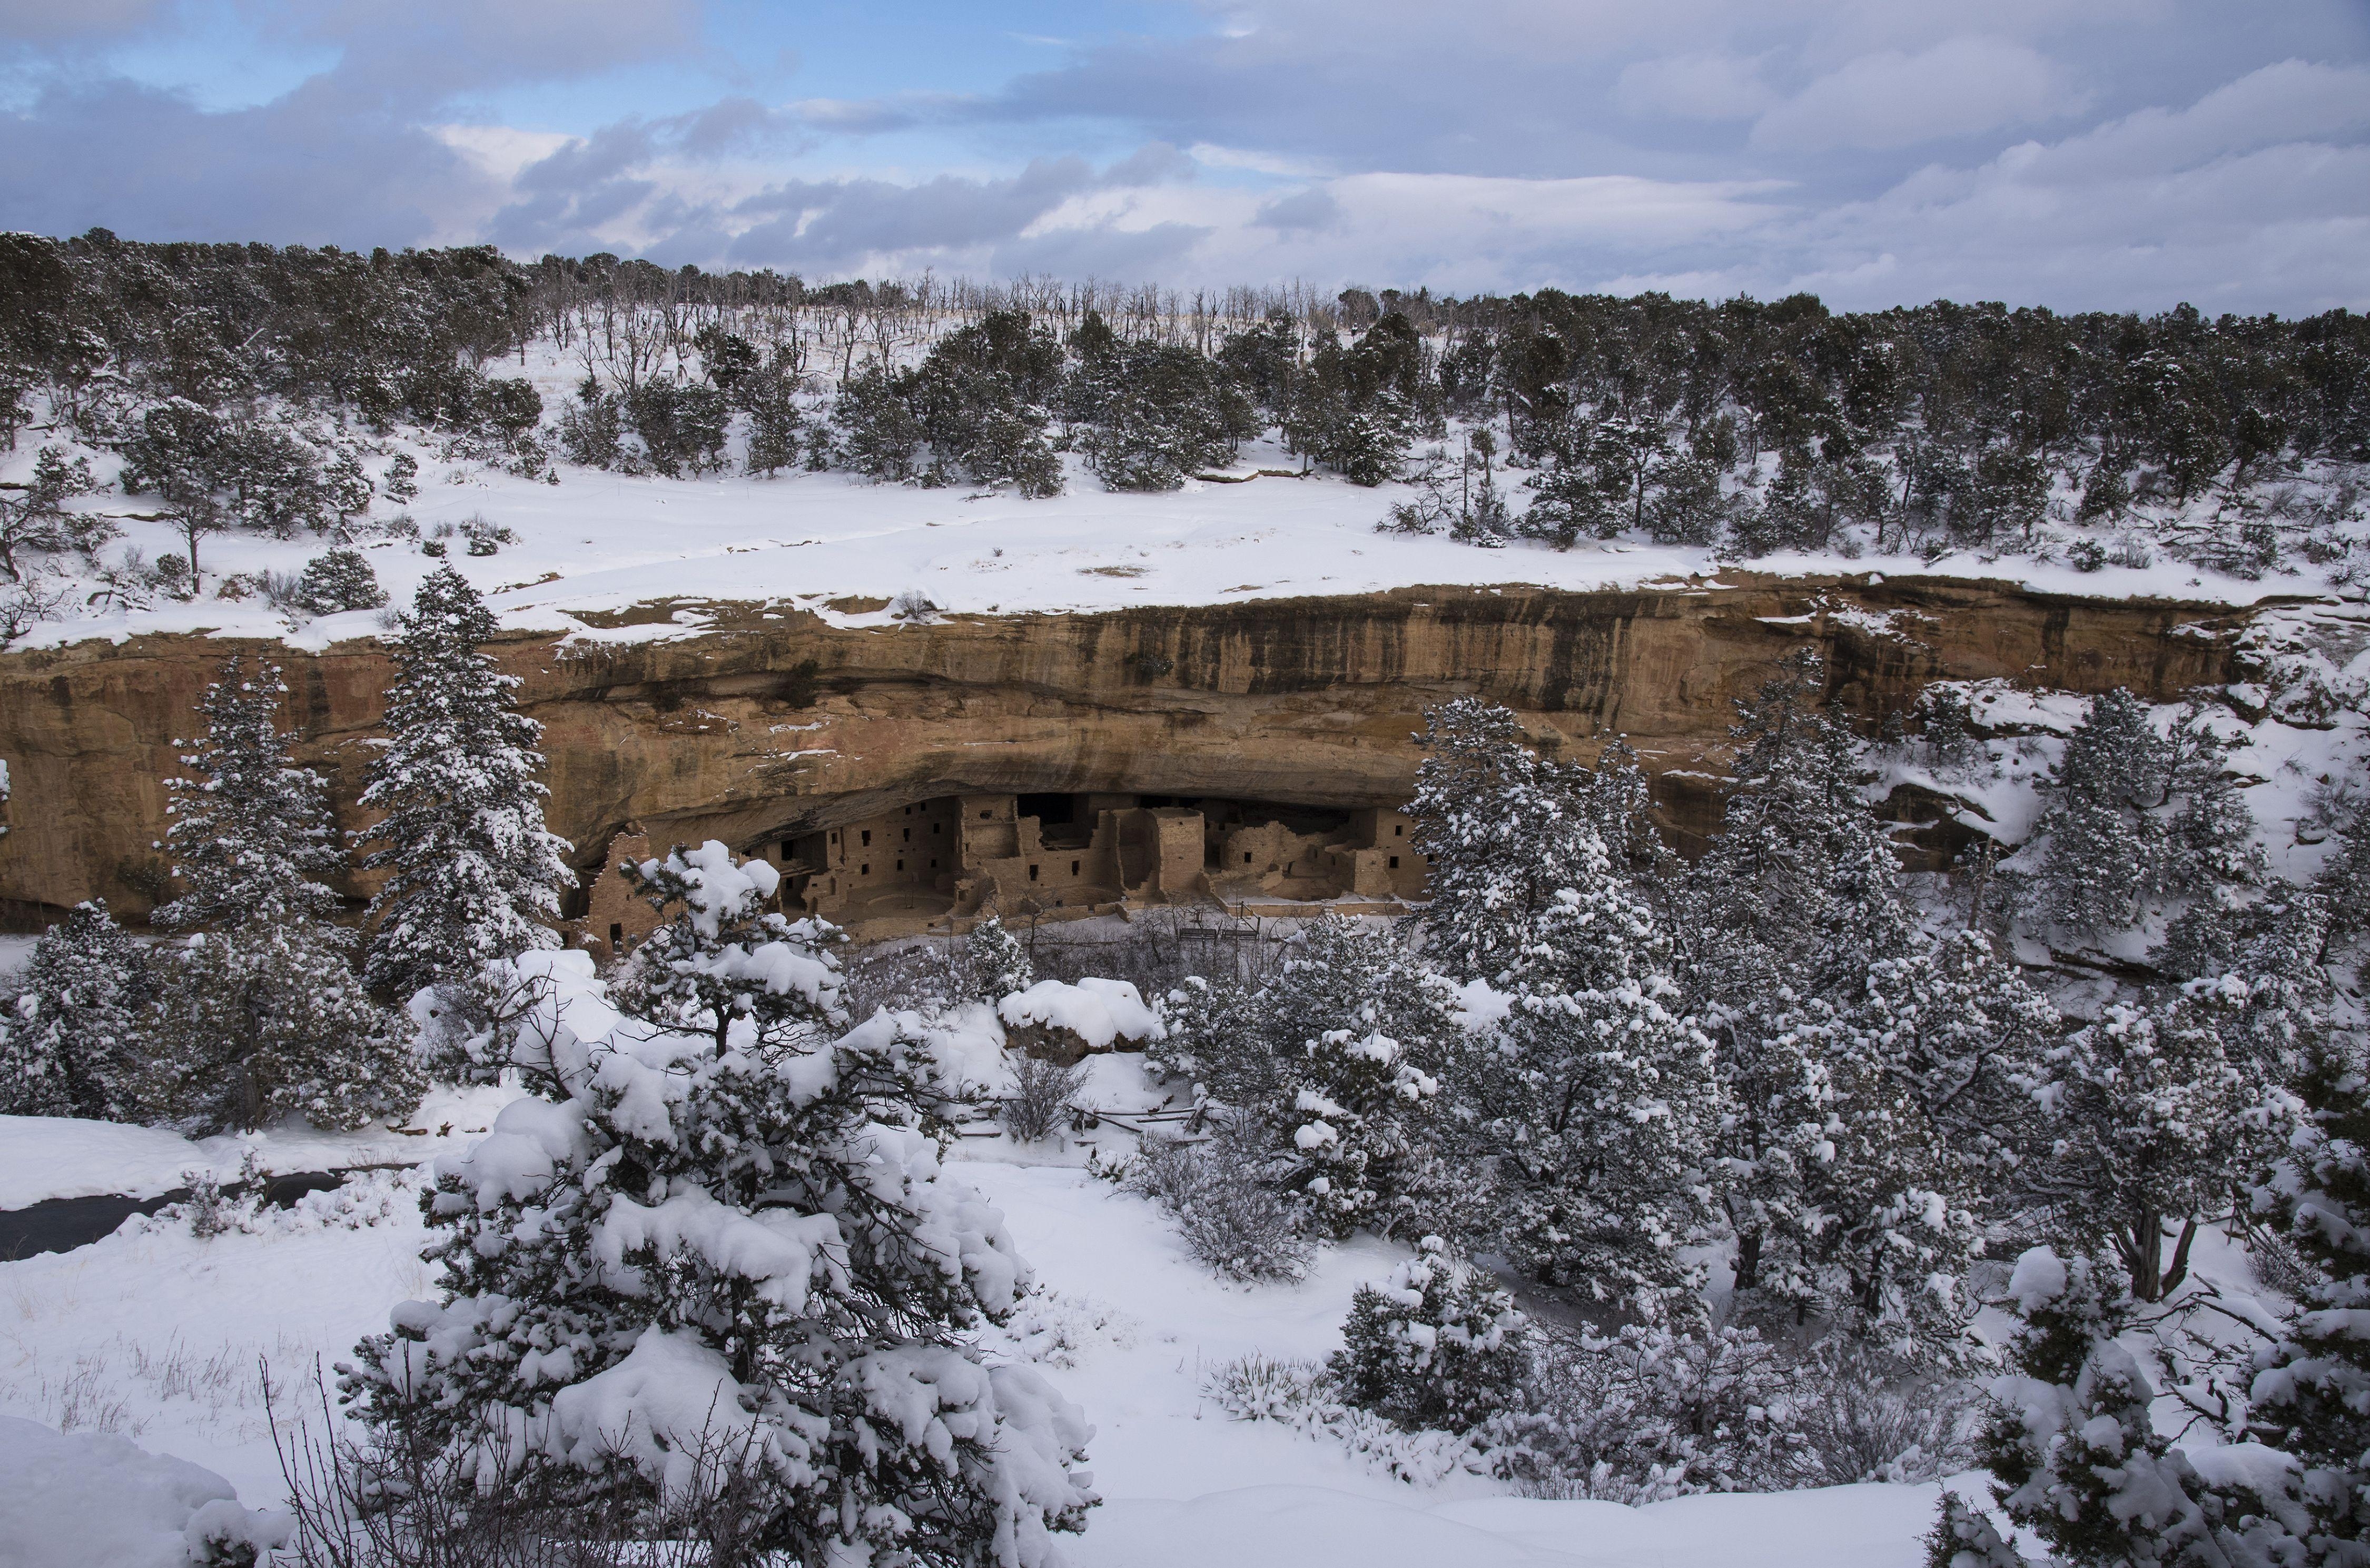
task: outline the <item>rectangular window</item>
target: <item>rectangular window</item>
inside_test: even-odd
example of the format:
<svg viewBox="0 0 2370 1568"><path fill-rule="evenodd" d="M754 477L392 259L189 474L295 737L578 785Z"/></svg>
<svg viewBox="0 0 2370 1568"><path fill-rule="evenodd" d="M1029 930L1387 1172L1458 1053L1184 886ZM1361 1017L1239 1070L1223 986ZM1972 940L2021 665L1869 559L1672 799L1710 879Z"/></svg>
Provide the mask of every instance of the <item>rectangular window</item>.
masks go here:
<svg viewBox="0 0 2370 1568"><path fill-rule="evenodd" d="M609 944L613 950L621 948L624 938L622 923L613 922L609 929Z"/></svg>
<svg viewBox="0 0 2370 1568"><path fill-rule="evenodd" d="M905 864L903 858L899 858L896 862L896 869L901 872L905 869Z"/></svg>
<svg viewBox="0 0 2370 1568"><path fill-rule="evenodd" d="M937 870L939 866L939 863L937 858L933 858L930 863L930 867Z"/></svg>
<svg viewBox="0 0 2370 1568"><path fill-rule="evenodd" d="M781 841L779 849L779 856L783 861L788 862L795 858L793 841L786 840Z"/></svg>
<svg viewBox="0 0 2370 1568"><path fill-rule="evenodd" d="M908 827L903 830L904 841L910 841L912 838L912 830Z"/></svg>
<svg viewBox="0 0 2370 1568"><path fill-rule="evenodd" d="M869 830L861 830L861 846L869 847L871 841L872 833Z"/></svg>
<svg viewBox="0 0 2370 1568"><path fill-rule="evenodd" d="M1400 860L1398 856L1393 855L1388 858L1388 869L1398 870L1400 865Z"/></svg>
<svg viewBox="0 0 2370 1568"><path fill-rule="evenodd" d="M1245 852L1243 855L1243 860L1245 864L1250 864L1253 859L1252 852Z"/></svg>
<svg viewBox="0 0 2370 1568"><path fill-rule="evenodd" d="M982 820L989 819L991 813L988 809L983 809L980 813L980 817Z"/></svg>
<svg viewBox="0 0 2370 1568"><path fill-rule="evenodd" d="M1040 867L1035 864L1030 864L1028 869L1029 879L1033 882L1039 880Z"/></svg>
<svg viewBox="0 0 2370 1568"><path fill-rule="evenodd" d="M1075 860L1071 864L1071 875L1075 876L1080 874L1081 862Z"/></svg>
<svg viewBox="0 0 2370 1568"><path fill-rule="evenodd" d="M859 865L859 875L868 876L870 874L870 868L869 863L864 863Z"/></svg>
<svg viewBox="0 0 2370 1568"><path fill-rule="evenodd" d="M931 826L931 830L934 835L942 833L943 823L933 822Z"/></svg>
<svg viewBox="0 0 2370 1568"><path fill-rule="evenodd" d="M1404 824L1394 824L1394 836L1403 836L1404 830Z"/></svg>

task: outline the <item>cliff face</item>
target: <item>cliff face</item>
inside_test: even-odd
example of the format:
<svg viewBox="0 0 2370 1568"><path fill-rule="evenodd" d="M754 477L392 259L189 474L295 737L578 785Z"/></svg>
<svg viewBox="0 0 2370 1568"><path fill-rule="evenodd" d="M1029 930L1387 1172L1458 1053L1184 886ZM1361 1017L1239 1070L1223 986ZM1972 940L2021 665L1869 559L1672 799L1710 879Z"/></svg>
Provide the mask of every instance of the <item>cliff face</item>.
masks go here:
<svg viewBox="0 0 2370 1568"><path fill-rule="evenodd" d="M2213 606L2075 601L1946 580L1731 579L1594 593L1456 589L1073 615L1018 615L869 629L835 628L807 612L710 604L712 629L675 640L610 645L521 635L491 648L546 730L551 823L594 869L616 830L638 821L656 839L720 837L737 847L866 818L910 801L965 792L1110 792L1343 807L1403 802L1421 755L1410 740L1425 706L1465 693L1505 704L1590 756L1606 736L1625 734L1661 779L1658 794L1683 841L1712 827L1732 706L1804 642L1827 652L1836 697L1870 718L1908 705L1929 680L1992 678L2087 692L2121 685L2157 700L2232 678L2232 645L2247 618ZM391 666L375 643L341 644L320 655L178 635L0 656L0 748L13 787L0 848L0 899L19 927L95 895L136 919L161 890L165 790L201 689L230 651L268 651L286 669L304 760L325 772L349 827Z"/></svg>

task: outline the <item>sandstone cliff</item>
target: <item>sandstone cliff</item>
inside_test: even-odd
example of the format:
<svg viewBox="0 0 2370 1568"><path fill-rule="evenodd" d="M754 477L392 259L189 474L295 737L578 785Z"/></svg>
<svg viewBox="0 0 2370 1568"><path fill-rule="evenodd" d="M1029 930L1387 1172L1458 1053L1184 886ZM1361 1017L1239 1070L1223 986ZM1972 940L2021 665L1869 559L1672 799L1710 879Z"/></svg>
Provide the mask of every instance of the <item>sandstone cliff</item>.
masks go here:
<svg viewBox="0 0 2370 1568"><path fill-rule="evenodd" d="M932 624L852 629L799 611L712 604L713 627L696 636L619 644L519 635L489 650L523 681L523 704L546 726L551 822L593 870L618 829L638 821L656 839L716 836L738 846L857 820L918 798L964 792L1112 791L1353 807L1403 801L1421 754L1409 742L1424 706L1466 692L1504 703L1589 756L1606 735L1626 734L1659 775L1662 802L1683 841L1712 825L1732 704L1805 641L1827 650L1838 699L1870 719L1908 705L1929 680L1991 678L2088 692L2121 685L2158 700L2232 678L2233 646L2248 617L2218 606L2082 601L1939 579L1768 579L1731 573L1720 581L1590 593L1459 588L1085 614L950 618ZM0 899L18 927L96 895L136 920L159 892L165 789L200 690L225 653L256 645L183 635L0 656L0 750L13 784L0 850ZM282 648L305 760L324 771L349 827L390 665L376 644L357 641L315 655Z"/></svg>

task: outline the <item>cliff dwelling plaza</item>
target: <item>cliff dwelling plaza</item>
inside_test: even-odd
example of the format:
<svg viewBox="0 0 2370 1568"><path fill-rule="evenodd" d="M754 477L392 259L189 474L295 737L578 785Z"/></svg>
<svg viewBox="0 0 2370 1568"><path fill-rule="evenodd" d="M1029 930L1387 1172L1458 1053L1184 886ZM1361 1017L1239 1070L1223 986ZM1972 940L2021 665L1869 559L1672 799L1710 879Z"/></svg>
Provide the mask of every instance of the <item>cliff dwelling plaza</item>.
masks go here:
<svg viewBox="0 0 2370 1568"><path fill-rule="evenodd" d="M926 797L859 820L736 846L742 854L766 859L782 876L778 900L784 913L820 916L866 941L938 931L964 932L982 916L1055 921L1158 907L1203 906L1238 916L1399 913L1425 893L1425 861L1410 848L1413 820L1398 809L1375 807L1343 809L1265 802L1097 793L957 794ZM583 936L613 950L630 945L657 926L660 918L617 873L619 864L663 853L681 834L630 826L614 837L603 872L591 888Z"/></svg>

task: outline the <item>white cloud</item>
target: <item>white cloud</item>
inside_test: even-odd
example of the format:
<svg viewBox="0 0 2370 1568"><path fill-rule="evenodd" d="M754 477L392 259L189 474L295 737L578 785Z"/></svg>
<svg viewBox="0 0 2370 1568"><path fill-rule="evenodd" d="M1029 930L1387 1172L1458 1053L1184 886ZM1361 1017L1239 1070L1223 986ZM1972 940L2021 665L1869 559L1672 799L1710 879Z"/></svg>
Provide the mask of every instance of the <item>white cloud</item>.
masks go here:
<svg viewBox="0 0 2370 1568"><path fill-rule="evenodd" d="M1790 99L1771 109L1756 122L1750 140L1756 147L1805 153L1841 148L1893 148L1941 138L2040 121L2080 109L2083 100L2068 71L2026 44L1996 38L1962 37L1946 40L1912 56L1893 50L1865 54L1813 82Z"/></svg>

